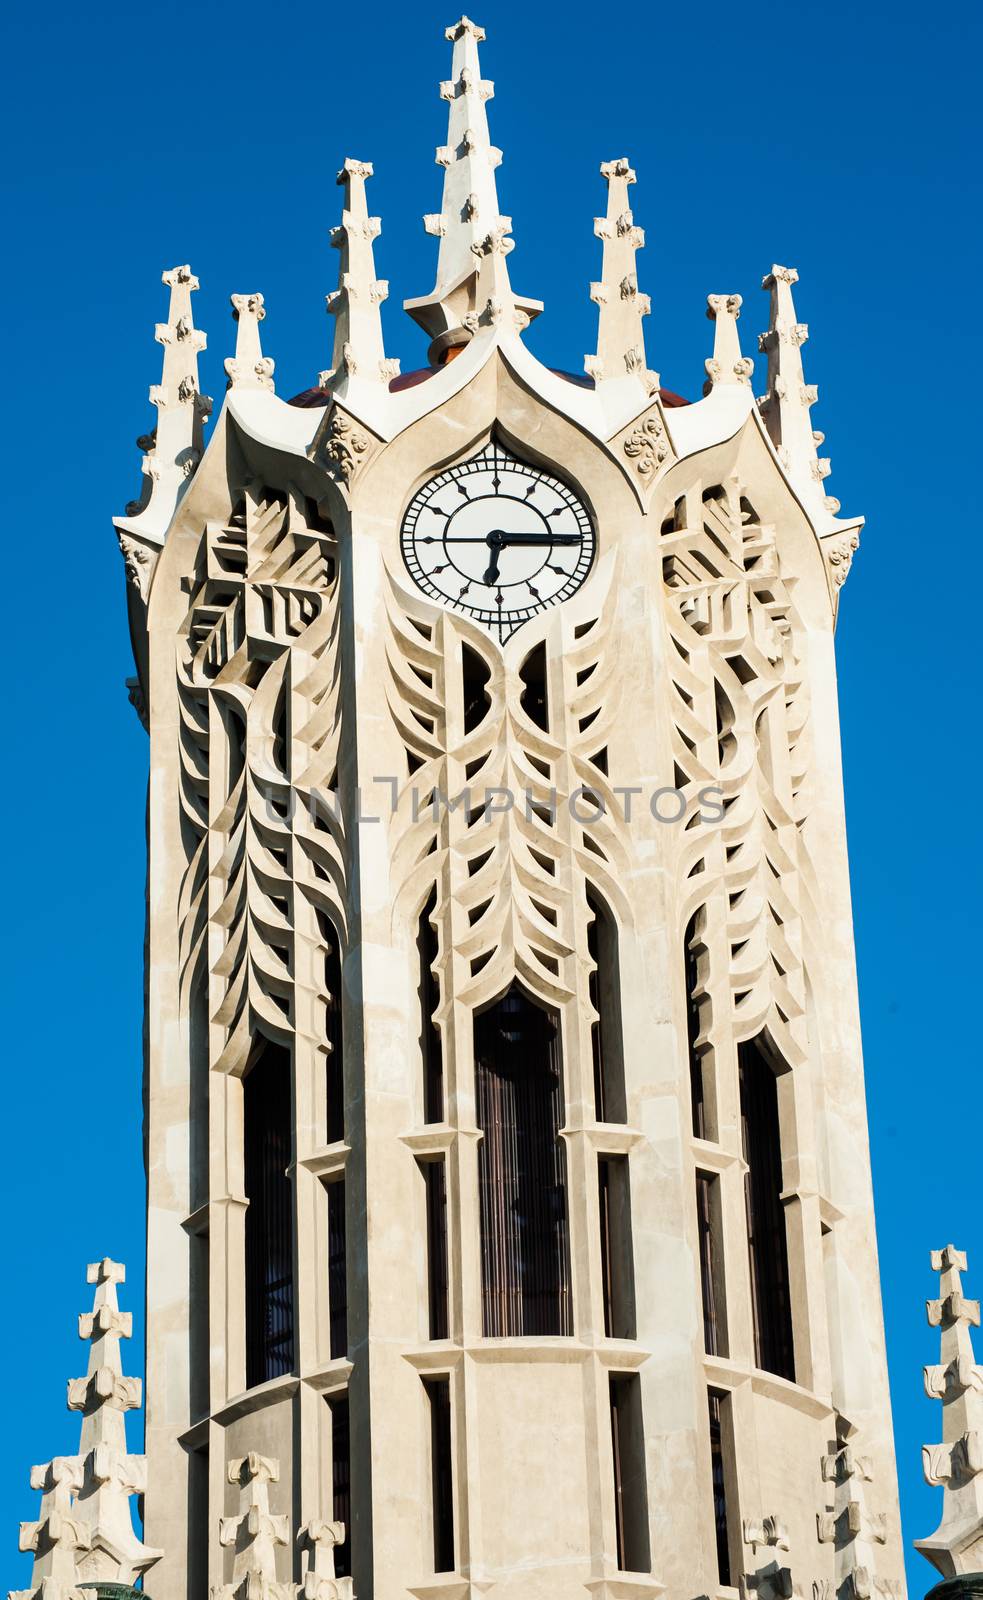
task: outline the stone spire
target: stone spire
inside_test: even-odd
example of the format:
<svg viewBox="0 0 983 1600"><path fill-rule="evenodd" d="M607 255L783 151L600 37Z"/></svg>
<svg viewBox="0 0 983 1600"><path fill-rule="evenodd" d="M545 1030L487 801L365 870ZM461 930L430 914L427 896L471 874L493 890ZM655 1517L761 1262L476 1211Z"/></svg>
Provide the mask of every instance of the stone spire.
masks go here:
<svg viewBox="0 0 983 1600"><path fill-rule="evenodd" d="M926 1394L942 1402L943 1443L923 1446L923 1470L928 1483L943 1488L942 1519L933 1535L914 1544L945 1578L983 1570L983 1368L976 1365L970 1328L980 1324L980 1302L963 1298L961 1273L967 1269L967 1255L951 1245L931 1253L931 1268L941 1274L940 1297L926 1303L929 1324L941 1330L941 1363L923 1369Z"/></svg>
<svg viewBox="0 0 983 1600"><path fill-rule="evenodd" d="M491 239L502 259L497 267L498 300L512 302L518 325L525 326L542 308L540 301L518 300L512 293L503 257L511 248L511 219L500 215L494 174L503 154L490 141L485 102L493 96L493 84L481 78L477 44L485 38L484 30L465 16L444 32L453 45L451 79L440 86L441 97L449 102L447 145L437 148L436 161L445 171L441 212L424 217L426 230L440 239L435 287L429 295L403 302L407 312L434 337L469 325L466 318L484 310L477 269Z"/></svg>
<svg viewBox="0 0 983 1600"><path fill-rule="evenodd" d="M399 362L385 358L380 308L390 289L387 281L375 277L373 242L381 230L380 219L368 215L364 182L374 174L372 164L347 158L336 180L346 191L341 225L331 230L331 245L340 250L339 287L326 297L328 312L336 318L332 368L320 378L322 385L354 376L375 383L386 383L399 373Z"/></svg>
<svg viewBox="0 0 983 1600"><path fill-rule="evenodd" d="M68 1407L82 1413L79 1465L80 1481L74 1514L89 1527L91 1552L79 1566L85 1578L131 1584L158 1560L163 1552L145 1547L133 1530L128 1498L145 1490L145 1457L127 1453L125 1411L141 1406L142 1381L123 1376L119 1342L132 1336L132 1316L118 1309L117 1285L125 1281L125 1267L107 1258L87 1267L87 1282L96 1285L93 1311L79 1317L79 1336L90 1343L87 1375L68 1383Z"/></svg>
<svg viewBox="0 0 983 1600"><path fill-rule="evenodd" d="M770 273L763 278L762 287L770 292L770 318L768 331L758 337L759 350L768 353L767 390L758 403L772 441L792 481L811 510L834 515L840 510L839 501L823 492L822 483L830 471L829 459L819 457L817 447L824 442L824 435L811 427L810 411L818 396L817 387L805 384L801 348L808 338L808 325L797 322L791 286L799 280L797 270L774 264Z"/></svg>
<svg viewBox="0 0 983 1600"><path fill-rule="evenodd" d="M869 1600L884 1593L884 1584L876 1575L876 1553L873 1545L885 1545L887 1534L886 1514L871 1508L869 1501L873 1472L870 1458L857 1452L857 1431L855 1425L842 1416L836 1418L836 1449L821 1458L822 1478L830 1487L831 1509L817 1514L817 1535L819 1542L835 1545L836 1552L837 1592L847 1600Z"/></svg>
<svg viewBox="0 0 983 1600"><path fill-rule="evenodd" d="M39 1518L35 1521L21 1523L19 1549L34 1551L31 1587L25 1590L10 1592L8 1600L86 1600L85 1592L78 1588L78 1563L91 1546L88 1526L73 1513L73 1496L79 1485L78 1460L73 1457L56 1457L49 1463L31 1468L30 1480L32 1488L40 1490L42 1495Z"/></svg>
<svg viewBox="0 0 983 1600"><path fill-rule="evenodd" d="M149 397L159 416L154 430L136 441L144 453L143 471L147 480L140 500L126 507L127 519L139 516L153 522L162 537L181 491L201 459L204 421L211 412L212 401L199 390L198 355L206 346L206 333L194 327L191 296L200 284L186 264L162 273L162 282L171 289L167 323L155 325L155 339L165 347L161 382L150 387Z"/></svg>
<svg viewBox="0 0 983 1600"><path fill-rule="evenodd" d="M224 364L228 379L228 388L260 388L273 391L275 362L272 358L263 356L260 337L259 324L266 316L263 294L232 294L231 299L234 319L237 325L236 353L234 357L226 359Z"/></svg>
<svg viewBox="0 0 983 1600"><path fill-rule="evenodd" d="M707 379L704 385L704 396L718 386L739 384L749 385L755 363L742 355L737 325L743 298L737 294L708 296L707 316L714 324L714 343L713 356L705 362Z"/></svg>
<svg viewBox="0 0 983 1600"><path fill-rule="evenodd" d="M220 1544L234 1549L232 1583L211 1589L212 1600L295 1600L294 1585L276 1582L276 1547L289 1545L289 1517L285 1514L272 1514L269 1508L269 1483L279 1481L279 1462L251 1451L247 1456L228 1463L228 1482L240 1488L240 1514L220 1519Z"/></svg>
<svg viewBox="0 0 983 1600"><path fill-rule="evenodd" d="M68 1407L82 1413L80 1453L74 1457L55 1457L50 1463L32 1469L31 1484L43 1493L39 1521L21 1525L21 1548L36 1552L31 1590L18 1592L17 1600L40 1595L41 1600L84 1600L84 1593L76 1595L77 1584L97 1582L133 1585L163 1554L144 1545L133 1530L128 1497L145 1491L145 1458L126 1452L125 1412L141 1405L141 1380L123 1376L120 1355L120 1339L132 1336L132 1317L118 1309L117 1285L125 1280L125 1267L108 1259L89 1265L86 1278L96 1286L93 1311L79 1316L79 1336L90 1343L87 1376L68 1382Z"/></svg>
<svg viewBox="0 0 983 1600"><path fill-rule="evenodd" d="M639 292L636 271L636 252L644 246L644 231L635 226L628 198L628 187L636 182L636 176L626 157L600 164L600 173L608 182L607 216L594 219L594 234L603 241L601 281L591 284L590 297L599 307L597 354L585 357L585 370L598 382L636 374L646 385L650 393L658 389L659 375L646 369L642 320L650 311L650 297Z"/></svg>

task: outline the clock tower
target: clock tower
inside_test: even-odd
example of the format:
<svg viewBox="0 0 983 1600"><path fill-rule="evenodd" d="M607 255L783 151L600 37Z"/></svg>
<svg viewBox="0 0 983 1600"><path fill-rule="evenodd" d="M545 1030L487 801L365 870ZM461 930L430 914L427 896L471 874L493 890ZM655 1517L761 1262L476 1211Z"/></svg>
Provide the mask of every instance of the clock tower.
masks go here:
<svg viewBox="0 0 983 1600"><path fill-rule="evenodd" d="M146 1584L155 1600L232 1596L544 1600L727 1597L900 1600L903 1571L877 1265L841 787L833 630L861 523L826 493L789 267L769 268L760 399L739 339L740 294L709 295L712 348L684 400L648 365L631 168L623 158L601 165L596 347L578 376L545 368L523 340L541 305L512 288L510 219L500 215L476 24L453 25L441 210L424 220L438 243L435 287L404 305L431 338L429 366L404 376L385 352L367 162L343 164L332 362L311 390L283 398L261 344L262 295L236 293L226 395L206 443L190 268L174 268L142 495L117 522L137 665L130 690L150 737L146 1102L148 1183Z"/></svg>

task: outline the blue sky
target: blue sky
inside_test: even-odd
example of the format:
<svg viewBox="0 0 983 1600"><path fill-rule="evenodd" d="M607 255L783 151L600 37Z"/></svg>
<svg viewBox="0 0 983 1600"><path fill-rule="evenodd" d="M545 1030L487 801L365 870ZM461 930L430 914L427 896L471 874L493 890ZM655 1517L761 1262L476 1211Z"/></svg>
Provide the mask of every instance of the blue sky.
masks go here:
<svg viewBox="0 0 983 1600"><path fill-rule="evenodd" d="M639 280L652 299L647 354L669 388L697 397L713 331L703 316L707 292L742 292L745 353L767 317L759 280L774 260L799 267L798 313L812 331L805 358L843 512L869 518L840 613L839 650L846 783L880 1248L906 1538L935 1528L938 1496L921 1483L919 1444L937 1437L938 1409L922 1395L920 1365L938 1354L922 1303L933 1287L927 1251L951 1239L971 1252L968 1292L982 1292L979 1049L970 1025L980 952L978 815L979 371L978 9L832 2L819 7L579 8L506 2L484 6L483 73L496 81L491 134L505 152L498 192L514 223L513 284L547 303L529 343L548 362L579 371L596 326L587 287L600 262L591 219L604 205L598 162L627 153L638 172L633 209L647 236ZM195 318L209 332L202 387L220 399L233 336L229 292L265 293L264 343L285 396L307 387L329 359L331 331L322 300L338 269L326 236L340 209L334 175L346 155L375 162L370 207L384 219L376 266L392 283L386 334L405 371L423 361L425 338L397 308L432 285L435 248L419 218L439 205L440 173L431 159L447 125L436 85L448 73L447 14L429 7L188 4L138 8L110 0L96 10L62 4L20 9L10 24L3 99L8 279L3 301L8 572L8 772L2 795L8 912L3 937L10 1089L4 1251L10 1308L0 1331L5 1388L0 1531L11 1585L28 1579L15 1524L35 1512L29 1465L76 1446L78 1421L64 1410L64 1380L84 1368L73 1319L89 1302L84 1263L107 1252L130 1263L126 1302L137 1314L129 1370L138 1370L142 1314L141 1023L146 742L122 686L130 668L121 561L109 520L139 488L137 437L154 421L145 395L161 370L152 324L166 315L161 270L188 260L202 281ZM911 1554L911 1593L929 1588L933 1569Z"/></svg>

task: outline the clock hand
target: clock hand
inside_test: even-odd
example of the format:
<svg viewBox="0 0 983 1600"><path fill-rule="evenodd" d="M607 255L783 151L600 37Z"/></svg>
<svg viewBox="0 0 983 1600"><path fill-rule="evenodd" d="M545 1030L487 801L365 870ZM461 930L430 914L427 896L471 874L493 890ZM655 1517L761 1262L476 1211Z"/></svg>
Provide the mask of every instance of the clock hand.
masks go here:
<svg viewBox="0 0 983 1600"><path fill-rule="evenodd" d="M449 535L443 537L435 535L422 536L418 542L423 543L450 543L485 544L494 549L501 549L509 545L545 546L550 545L573 545L582 543L582 536L578 534L524 533L510 533L499 530L495 530L484 536L471 536Z"/></svg>
<svg viewBox="0 0 983 1600"><path fill-rule="evenodd" d="M489 535L488 542L491 548L491 555L489 564L483 576L483 582L490 586L499 579L499 560L502 543L500 539L491 540L493 536Z"/></svg>
<svg viewBox="0 0 983 1600"><path fill-rule="evenodd" d="M573 545L582 543L582 536L578 534L522 533L510 533L502 532L500 536L500 543L504 546L512 545L533 546Z"/></svg>

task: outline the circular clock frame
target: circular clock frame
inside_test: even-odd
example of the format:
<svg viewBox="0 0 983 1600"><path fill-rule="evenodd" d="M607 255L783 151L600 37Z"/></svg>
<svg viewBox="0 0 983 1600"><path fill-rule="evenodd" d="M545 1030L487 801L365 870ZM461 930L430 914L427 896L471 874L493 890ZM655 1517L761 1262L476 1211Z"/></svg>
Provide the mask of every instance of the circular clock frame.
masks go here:
<svg viewBox="0 0 983 1600"><path fill-rule="evenodd" d="M494 439L475 455L434 475L414 494L403 516L400 535L403 558L410 576L425 595L449 609L477 620L503 643L525 622L569 598L586 581L596 556L596 536L591 515L573 490L558 476L515 456Z"/></svg>

